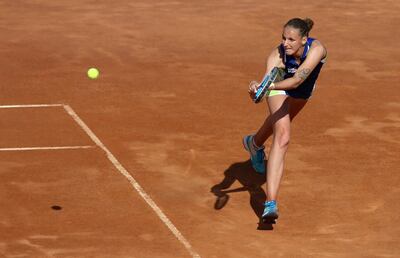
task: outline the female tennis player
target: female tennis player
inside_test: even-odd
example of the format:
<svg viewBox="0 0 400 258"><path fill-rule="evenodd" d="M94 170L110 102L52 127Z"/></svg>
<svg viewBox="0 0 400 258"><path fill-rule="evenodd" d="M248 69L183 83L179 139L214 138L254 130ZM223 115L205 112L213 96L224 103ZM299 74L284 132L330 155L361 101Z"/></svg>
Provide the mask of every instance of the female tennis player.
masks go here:
<svg viewBox="0 0 400 258"><path fill-rule="evenodd" d="M321 42L308 36L314 24L312 20L308 19L293 18L284 25L281 44L272 51L267 60L267 69L264 78L275 67L280 68L284 73L283 80L275 82L270 85L266 94L270 114L256 133L243 138L243 143L244 147L250 154L253 168L259 173L265 173L264 152L264 144L268 138L272 135L272 143L268 159L267 168L267 199L262 217L263 222L268 223L274 223L278 216L277 196L284 167L284 159L287 151L290 138L291 121L302 109L306 104L311 96L317 79L321 69L326 60L327 55L327 51ZM260 84L254 81L250 83L248 91L252 100Z"/></svg>

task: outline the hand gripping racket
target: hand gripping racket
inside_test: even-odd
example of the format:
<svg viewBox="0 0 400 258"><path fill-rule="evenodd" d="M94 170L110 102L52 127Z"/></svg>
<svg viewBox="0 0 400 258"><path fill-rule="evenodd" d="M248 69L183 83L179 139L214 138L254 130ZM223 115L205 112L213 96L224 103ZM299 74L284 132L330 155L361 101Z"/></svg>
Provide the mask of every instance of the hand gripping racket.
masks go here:
<svg viewBox="0 0 400 258"><path fill-rule="evenodd" d="M255 103L259 103L262 100L266 93L269 87L275 80L278 74L279 69L277 68L279 67L274 67L267 75L261 83L257 90L257 91L253 100Z"/></svg>

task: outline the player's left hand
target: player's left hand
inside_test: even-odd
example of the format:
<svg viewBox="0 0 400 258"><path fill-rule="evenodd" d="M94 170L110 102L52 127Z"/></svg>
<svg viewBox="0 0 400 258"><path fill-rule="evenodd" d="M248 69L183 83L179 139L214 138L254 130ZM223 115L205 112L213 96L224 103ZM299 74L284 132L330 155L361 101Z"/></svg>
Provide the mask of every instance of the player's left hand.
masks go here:
<svg viewBox="0 0 400 258"><path fill-rule="evenodd" d="M256 81L251 81L249 85L248 93L249 93L251 99L253 100L255 96L255 92L256 93L259 86L259 83Z"/></svg>

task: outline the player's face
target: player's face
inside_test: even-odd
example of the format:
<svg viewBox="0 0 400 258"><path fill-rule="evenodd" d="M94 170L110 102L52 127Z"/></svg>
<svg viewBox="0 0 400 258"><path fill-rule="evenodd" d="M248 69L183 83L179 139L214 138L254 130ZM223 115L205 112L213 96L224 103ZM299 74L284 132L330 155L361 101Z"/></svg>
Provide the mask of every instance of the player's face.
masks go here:
<svg viewBox="0 0 400 258"><path fill-rule="evenodd" d="M288 26L284 28L282 35L282 43L284 47L286 54L289 55L301 56L303 49L304 44L306 43L307 37L302 37L299 30L290 26Z"/></svg>

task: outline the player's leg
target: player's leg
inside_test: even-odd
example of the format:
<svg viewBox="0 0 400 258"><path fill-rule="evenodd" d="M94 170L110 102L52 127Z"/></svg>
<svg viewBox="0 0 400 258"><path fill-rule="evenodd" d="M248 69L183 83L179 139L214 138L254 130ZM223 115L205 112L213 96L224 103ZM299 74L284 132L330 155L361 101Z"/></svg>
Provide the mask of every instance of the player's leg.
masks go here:
<svg viewBox="0 0 400 258"><path fill-rule="evenodd" d="M283 172L284 164L284 159L289 145L290 137L291 121L300 111L305 105L307 101L306 100L294 99L290 97L280 95L282 96L275 96L268 99L268 103L270 111L270 120L272 124L273 136L271 149L269 155L267 173L267 201L265 204L265 208L262 216L264 221L270 223L274 223L276 218L278 218L278 210L276 200Z"/></svg>
<svg viewBox="0 0 400 258"><path fill-rule="evenodd" d="M269 120L272 126L273 136L267 167L267 200L265 203L265 207L262 216L263 223L275 223L275 221L278 217L278 210L276 201L276 197L283 172L283 167L284 159L289 141L290 133L290 124L289 105L290 97L286 95L278 95L268 98L268 105L270 112Z"/></svg>
<svg viewBox="0 0 400 258"><path fill-rule="evenodd" d="M276 121L277 117L270 114L265 120L264 122L257 132L254 136L254 142L256 146L263 146L264 144L267 140L273 133L273 125ZM290 120L292 121L307 102L307 100L301 99L299 99L289 98L290 103L289 104L290 108L289 109Z"/></svg>
<svg viewBox="0 0 400 258"><path fill-rule="evenodd" d="M273 133L272 144L270 150L268 161L267 176L267 194L268 200L276 200L277 194L279 187L280 182L283 172L284 158L287 150L290 138L290 122L289 107L290 97L281 95L280 96L276 96L268 98L268 105L270 110Z"/></svg>
<svg viewBox="0 0 400 258"><path fill-rule="evenodd" d="M302 110L307 102L307 100L301 99L295 99L291 97L277 96L268 99L268 102L271 114L271 119L273 122L273 138L268 160L267 191L268 200L276 200L279 188L280 182L283 172L285 155L289 144L290 138L291 122L296 115Z"/></svg>
<svg viewBox="0 0 400 258"><path fill-rule="evenodd" d="M290 120L293 121L293 120L304 107L308 101L307 99L295 98L289 98L289 108Z"/></svg>
<svg viewBox="0 0 400 258"><path fill-rule="evenodd" d="M285 95L279 95L268 98L268 105L270 112L270 122L272 125L273 135L271 148L267 165L267 200L265 203L265 207L262 216L263 223L275 223L275 221L278 217L278 209L276 201L279 186L283 172L284 158L288 147L290 136L290 120L289 107L290 97Z"/></svg>
<svg viewBox="0 0 400 258"><path fill-rule="evenodd" d="M261 173L265 173L265 160L264 144L267 139L272 135L273 131L273 126L276 121L280 119L280 117L283 113L282 112L272 113L270 109L270 115L266 119L263 124L260 128L255 135L248 135L243 138L243 144L245 149L250 153L250 157L252 165L256 172ZM306 104L306 100L295 99L293 98L288 98L290 108L289 109L289 116L291 121L298 113L304 106ZM269 95L268 99L277 96L281 96L288 97L284 91L272 91L272 94Z"/></svg>
<svg viewBox="0 0 400 258"><path fill-rule="evenodd" d="M263 146L264 144L271 135L272 135L273 131L273 120L271 116L272 115L268 115L264 122L257 132L254 136L254 143L258 146Z"/></svg>

